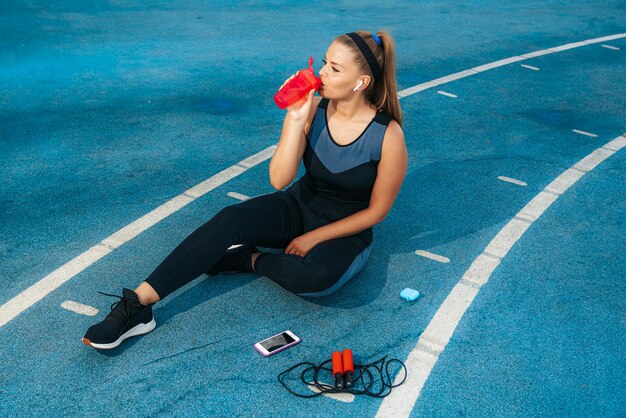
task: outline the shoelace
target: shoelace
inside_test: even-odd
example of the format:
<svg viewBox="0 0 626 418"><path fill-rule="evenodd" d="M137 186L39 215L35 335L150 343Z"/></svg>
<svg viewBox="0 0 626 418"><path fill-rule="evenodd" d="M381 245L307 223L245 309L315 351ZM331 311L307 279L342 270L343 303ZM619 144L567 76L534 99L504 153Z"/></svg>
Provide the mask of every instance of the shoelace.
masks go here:
<svg viewBox="0 0 626 418"><path fill-rule="evenodd" d="M99 293L106 296L114 297L121 300L116 302L111 305L111 311L106 318L110 318L114 320L119 323L123 327L125 327L129 321L130 317L130 308L141 308L141 304L137 301L127 298L116 295L99 292ZM116 309L121 305L121 309Z"/></svg>

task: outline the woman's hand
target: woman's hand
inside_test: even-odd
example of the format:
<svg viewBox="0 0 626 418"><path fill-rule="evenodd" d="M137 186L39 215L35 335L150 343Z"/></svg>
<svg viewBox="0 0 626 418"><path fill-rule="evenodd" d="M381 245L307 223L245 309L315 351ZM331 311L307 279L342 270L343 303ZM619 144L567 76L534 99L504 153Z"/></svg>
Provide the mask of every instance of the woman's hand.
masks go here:
<svg viewBox="0 0 626 418"><path fill-rule="evenodd" d="M313 89L309 92L308 97L286 108L292 120L306 120L309 114L313 101L315 90Z"/></svg>
<svg viewBox="0 0 626 418"><path fill-rule="evenodd" d="M309 251L319 243L319 241L313 233L309 232L292 240L285 250L285 254L291 254L300 256L305 257Z"/></svg>
<svg viewBox="0 0 626 418"><path fill-rule="evenodd" d="M315 93L315 89L312 89L306 98L298 102L293 104L287 108L288 113L292 120L296 121L301 120L306 120L308 116L313 102L313 98ZM283 87L299 73L298 71L297 73L288 78L281 86L279 90Z"/></svg>

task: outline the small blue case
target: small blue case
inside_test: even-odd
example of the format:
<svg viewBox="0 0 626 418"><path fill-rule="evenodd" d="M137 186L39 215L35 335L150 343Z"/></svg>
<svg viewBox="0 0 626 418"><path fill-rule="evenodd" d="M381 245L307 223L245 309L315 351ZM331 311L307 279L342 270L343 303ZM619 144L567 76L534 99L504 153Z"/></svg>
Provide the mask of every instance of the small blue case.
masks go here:
<svg viewBox="0 0 626 418"><path fill-rule="evenodd" d="M408 301L413 301L417 299L420 295L419 291L410 288L406 288L401 291L400 296Z"/></svg>

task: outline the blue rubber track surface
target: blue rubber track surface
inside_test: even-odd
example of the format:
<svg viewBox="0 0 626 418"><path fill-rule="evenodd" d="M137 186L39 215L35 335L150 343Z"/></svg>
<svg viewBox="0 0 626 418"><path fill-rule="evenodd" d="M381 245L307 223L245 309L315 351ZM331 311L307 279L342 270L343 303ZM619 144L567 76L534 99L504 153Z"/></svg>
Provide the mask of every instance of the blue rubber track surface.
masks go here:
<svg viewBox="0 0 626 418"><path fill-rule="evenodd" d="M114 301L96 292L118 293L141 282L180 241L222 208L238 202L226 193L254 196L270 192L267 160L209 192L102 258L0 328L0 416L61 415L375 416L382 401L361 396L348 403L322 396L307 400L289 395L278 383L277 374L302 360L320 363L347 346L365 362L387 355L404 361L454 285L506 223L549 183L588 154L626 132L626 42L625 38L590 45L526 60L450 82L401 99L410 167L401 193L386 220L374 228L375 245L365 270L339 291L322 299L301 299L258 275L202 276L155 306L156 330L106 353L93 350L79 342L86 329L105 315ZM0 2L0 247L0 306L107 237L196 184L278 142L283 115L271 98L282 82L314 56L317 68L334 36L359 29L387 29L396 39L399 89L403 89L490 62L556 46L626 32L623 2L483 2L461 6L451 2L336 3L218 2ZM549 207L507 254L460 321L413 408L412 416L625 415L625 310L626 164L623 149L589 172ZM252 348L253 343L289 328L302 338L302 344L266 359ZM68 299L100 309L96 317L83 316L60 307ZM398 297L404 287L418 289L423 296L411 304ZM450 258L450 263L440 263L414 254L420 249ZM499 175L521 180L525 187L498 180ZM573 133L575 129L596 134L592 137ZM459 96L453 98L436 93L440 90Z"/></svg>

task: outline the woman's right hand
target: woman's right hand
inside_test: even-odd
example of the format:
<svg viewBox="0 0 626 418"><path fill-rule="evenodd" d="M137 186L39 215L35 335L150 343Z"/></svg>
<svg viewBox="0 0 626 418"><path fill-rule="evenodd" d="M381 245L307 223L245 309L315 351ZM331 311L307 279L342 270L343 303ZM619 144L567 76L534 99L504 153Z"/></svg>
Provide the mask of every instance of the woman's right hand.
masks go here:
<svg viewBox="0 0 626 418"><path fill-rule="evenodd" d="M306 120L309 114L313 101L315 90L311 88L311 90L306 98L287 107L288 114L293 121ZM281 88L296 76L299 73L296 73L289 78L282 84L280 88Z"/></svg>
<svg viewBox="0 0 626 418"><path fill-rule="evenodd" d="M287 108L288 113L292 120L297 121L301 120L306 121L310 112L312 106L315 90L312 88L308 95L308 97L292 105Z"/></svg>

